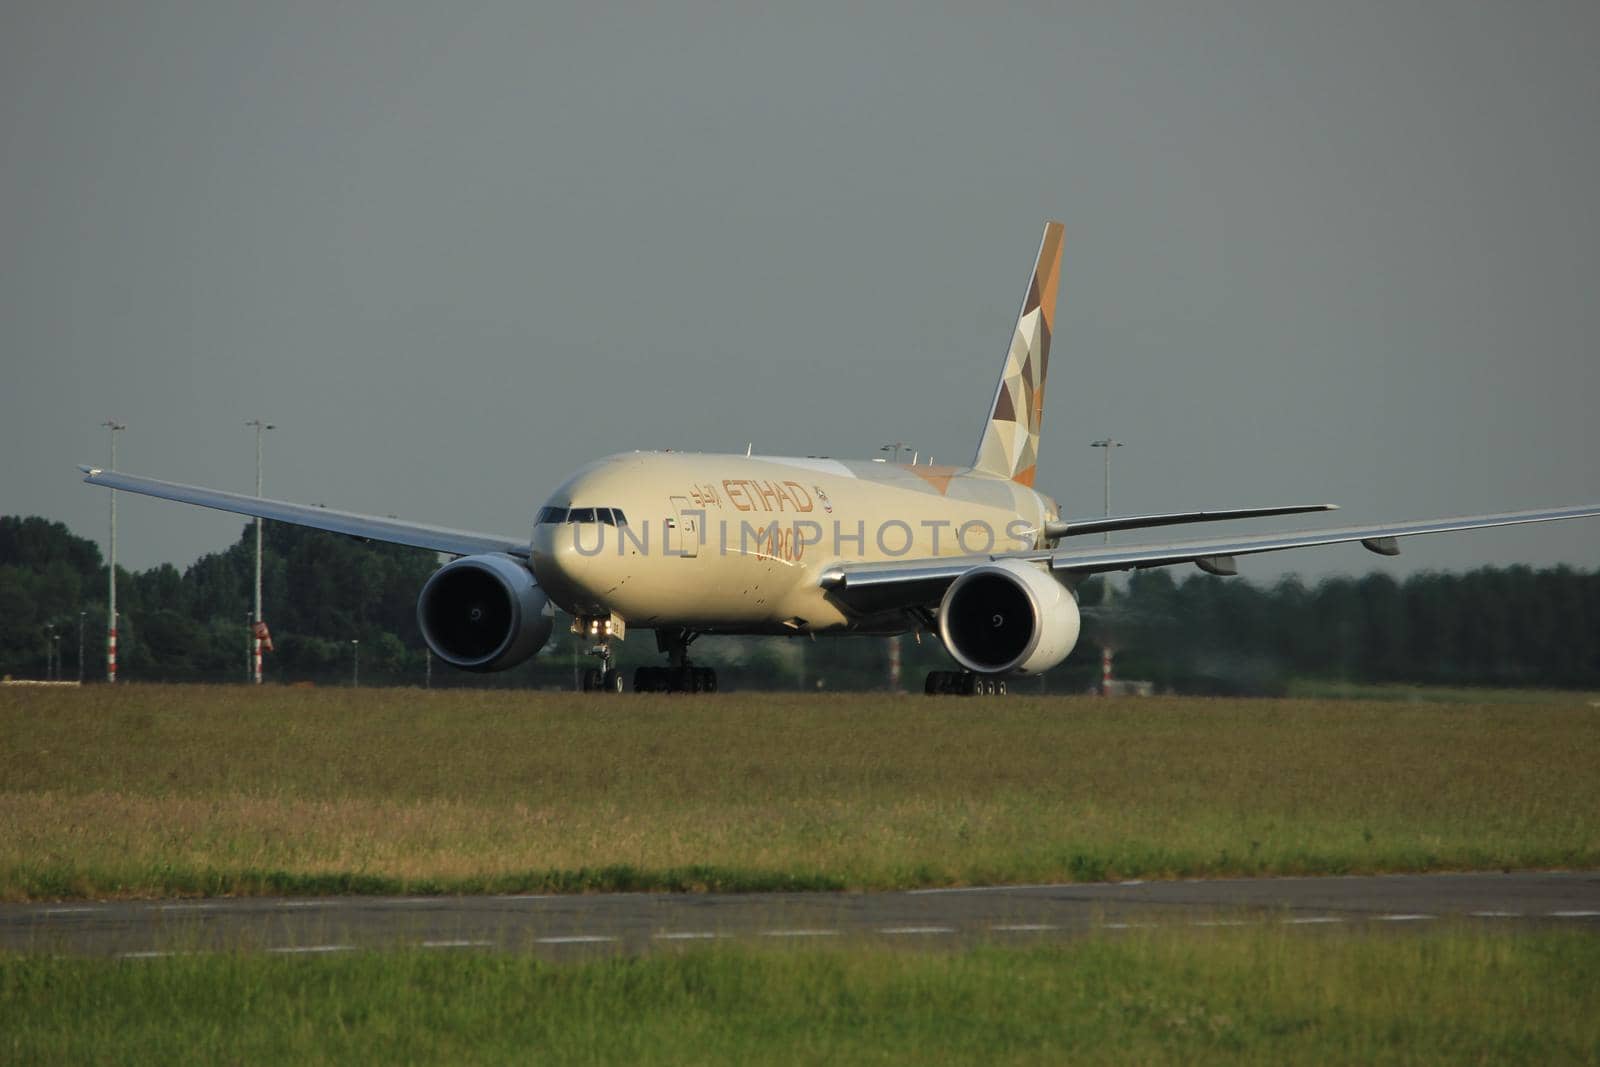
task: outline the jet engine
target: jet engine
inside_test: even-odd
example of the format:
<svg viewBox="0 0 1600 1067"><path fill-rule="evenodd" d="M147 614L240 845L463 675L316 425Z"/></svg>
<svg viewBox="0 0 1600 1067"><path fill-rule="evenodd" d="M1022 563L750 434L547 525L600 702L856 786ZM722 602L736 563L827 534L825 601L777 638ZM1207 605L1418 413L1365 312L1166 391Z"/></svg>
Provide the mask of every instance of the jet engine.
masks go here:
<svg viewBox="0 0 1600 1067"><path fill-rule="evenodd" d="M963 667L978 673L1038 674L1063 661L1076 643L1080 629L1080 616L1074 594L1047 571L1033 564L1015 560L1002 560L981 564L965 572L948 587L938 610L939 629L947 650Z"/></svg>
<svg viewBox="0 0 1600 1067"><path fill-rule="evenodd" d="M438 569L425 584L418 599L418 619L422 635L434 654L455 667L478 672L503 671L528 659L547 642L553 630L553 605L523 562L505 554L483 554L460 558Z"/></svg>

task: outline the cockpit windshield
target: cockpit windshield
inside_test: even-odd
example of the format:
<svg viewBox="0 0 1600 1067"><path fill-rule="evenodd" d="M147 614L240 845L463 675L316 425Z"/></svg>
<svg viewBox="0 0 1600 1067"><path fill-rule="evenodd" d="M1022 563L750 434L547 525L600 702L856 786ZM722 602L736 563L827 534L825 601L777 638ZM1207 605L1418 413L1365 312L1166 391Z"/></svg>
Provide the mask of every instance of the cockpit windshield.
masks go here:
<svg viewBox="0 0 1600 1067"><path fill-rule="evenodd" d="M547 506L541 509L537 520L538 524L557 525L567 523L602 523L607 525L620 526L627 525L627 519L621 509L600 507L568 508L553 506Z"/></svg>

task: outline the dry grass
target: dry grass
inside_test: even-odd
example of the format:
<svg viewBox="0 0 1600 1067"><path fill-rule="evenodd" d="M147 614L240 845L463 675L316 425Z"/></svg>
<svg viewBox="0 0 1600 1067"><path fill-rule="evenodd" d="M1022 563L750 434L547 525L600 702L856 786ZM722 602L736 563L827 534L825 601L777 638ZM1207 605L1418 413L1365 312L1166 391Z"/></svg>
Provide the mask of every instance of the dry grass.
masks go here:
<svg viewBox="0 0 1600 1067"><path fill-rule="evenodd" d="M871 887L1115 877L1600 865L1600 711L1580 698L1523 706L1284 701L1028 699L977 701L769 694L601 699L554 694L126 686L63 692L0 689L0 895L7 897L224 892L334 888L463 890L517 887L833 885Z"/></svg>

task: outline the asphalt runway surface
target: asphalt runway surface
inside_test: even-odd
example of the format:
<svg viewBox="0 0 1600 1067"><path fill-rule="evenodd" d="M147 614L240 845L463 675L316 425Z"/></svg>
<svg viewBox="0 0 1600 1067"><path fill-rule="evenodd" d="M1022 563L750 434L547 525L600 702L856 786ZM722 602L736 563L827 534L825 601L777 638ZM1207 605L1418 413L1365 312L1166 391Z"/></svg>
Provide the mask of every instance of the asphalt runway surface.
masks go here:
<svg viewBox="0 0 1600 1067"><path fill-rule="evenodd" d="M853 939L930 948L1073 938L1097 931L1275 924L1328 931L1421 928L1444 921L1491 924L1498 928L1570 928L1600 933L1600 871L1170 881L964 888L902 892L749 894L628 894L456 897L247 898L0 905L0 951L133 958L232 950L306 954L404 948L522 951L557 959L600 953L639 953L677 946L718 943L836 943Z"/></svg>

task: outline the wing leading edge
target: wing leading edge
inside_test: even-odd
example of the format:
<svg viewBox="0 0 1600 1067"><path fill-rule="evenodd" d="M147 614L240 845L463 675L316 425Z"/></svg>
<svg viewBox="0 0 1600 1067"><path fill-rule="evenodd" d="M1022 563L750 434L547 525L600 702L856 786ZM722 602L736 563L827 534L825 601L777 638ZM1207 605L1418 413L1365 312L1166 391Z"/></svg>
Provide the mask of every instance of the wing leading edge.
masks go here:
<svg viewBox="0 0 1600 1067"><path fill-rule="evenodd" d="M1226 538L1207 538L1142 545L1028 551L985 555L834 565L823 572L819 583L848 604L866 612L927 605L941 596L945 587L968 568L989 560L1018 559L1047 565L1055 572L1080 576L1106 572L1193 563L1213 574L1233 574L1237 556L1346 543L1361 543L1370 550L1385 555L1398 554L1397 538L1600 516L1600 503L1483 515Z"/></svg>
<svg viewBox="0 0 1600 1067"><path fill-rule="evenodd" d="M1336 510L1339 506L1330 504L1318 504L1153 514L1050 522L1045 526L1045 537L1054 539L1106 532L1151 528L1161 526L1195 524Z"/></svg>
<svg viewBox="0 0 1600 1067"><path fill-rule="evenodd" d="M88 484L344 534L364 539L459 555L502 552L525 560L530 554L528 541L403 521L395 519L290 503L81 466Z"/></svg>

